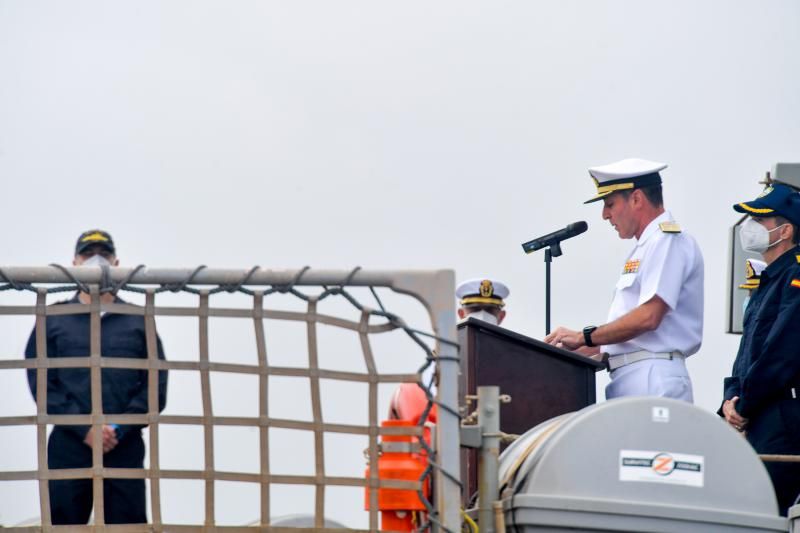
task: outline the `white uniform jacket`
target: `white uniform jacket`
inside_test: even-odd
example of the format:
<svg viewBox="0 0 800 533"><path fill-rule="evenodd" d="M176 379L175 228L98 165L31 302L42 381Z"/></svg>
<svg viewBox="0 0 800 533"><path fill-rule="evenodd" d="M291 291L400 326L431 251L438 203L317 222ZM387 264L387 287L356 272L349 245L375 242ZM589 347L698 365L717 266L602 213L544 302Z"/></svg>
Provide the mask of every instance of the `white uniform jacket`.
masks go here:
<svg viewBox="0 0 800 533"><path fill-rule="evenodd" d="M644 350L652 352L679 352L687 357L697 352L702 342L704 273L702 255L695 239L676 228L670 213L664 212L647 226L623 266L620 278L617 283L607 322L615 320L658 295L669 308L657 329L642 334L628 341L600 347L611 356ZM606 391L608 397L648 394L681 398L691 401L691 384L685 375L688 391L666 390L663 381L675 372L686 374L684 361L648 360L612 371L612 381L629 375L628 384L612 383ZM642 383L641 372L647 370L646 383ZM662 368L667 375L658 376Z"/></svg>

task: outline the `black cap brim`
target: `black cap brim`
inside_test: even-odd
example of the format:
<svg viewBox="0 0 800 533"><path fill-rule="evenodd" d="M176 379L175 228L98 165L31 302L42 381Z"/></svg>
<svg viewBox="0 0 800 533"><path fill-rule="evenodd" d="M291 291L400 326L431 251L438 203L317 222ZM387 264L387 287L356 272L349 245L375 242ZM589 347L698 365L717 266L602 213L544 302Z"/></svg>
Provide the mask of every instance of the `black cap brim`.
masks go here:
<svg viewBox="0 0 800 533"><path fill-rule="evenodd" d="M103 247L113 254L116 252L114 246L104 242L87 242L82 244L76 248L75 254L79 255L89 248L93 246L99 246Z"/></svg>
<svg viewBox="0 0 800 533"><path fill-rule="evenodd" d="M588 200L583 202L585 204L596 202L603 199L608 196L609 196L615 192L619 192L617 191L610 191L608 192L599 194L596 196ZM633 189L628 189L631 190Z"/></svg>

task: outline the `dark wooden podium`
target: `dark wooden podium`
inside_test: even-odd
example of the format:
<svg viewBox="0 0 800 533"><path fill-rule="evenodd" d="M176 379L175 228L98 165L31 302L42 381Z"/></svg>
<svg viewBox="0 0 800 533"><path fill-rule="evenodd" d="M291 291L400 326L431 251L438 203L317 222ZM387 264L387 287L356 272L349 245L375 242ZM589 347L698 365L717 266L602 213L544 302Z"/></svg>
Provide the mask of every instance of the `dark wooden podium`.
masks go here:
<svg viewBox="0 0 800 533"><path fill-rule="evenodd" d="M579 410L596 402L595 372L605 368L603 364L544 343L540 341L483 321L471 318L457 326L461 360L460 401L465 404L464 394L476 395L478 386L499 386L501 394L509 394L512 399L511 403L501 405L500 426L504 433L521 434L540 423L556 416ZM477 450L464 448L462 452L462 479L465 483L464 499L467 503L477 489ZM476 409L473 402L471 410Z"/></svg>

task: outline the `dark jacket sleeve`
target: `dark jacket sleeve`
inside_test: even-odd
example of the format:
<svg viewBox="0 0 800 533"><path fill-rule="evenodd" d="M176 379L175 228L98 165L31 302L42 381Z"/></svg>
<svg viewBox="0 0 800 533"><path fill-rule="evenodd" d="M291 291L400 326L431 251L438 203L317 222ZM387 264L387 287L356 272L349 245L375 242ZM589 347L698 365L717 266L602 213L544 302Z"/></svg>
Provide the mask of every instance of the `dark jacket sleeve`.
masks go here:
<svg viewBox="0 0 800 533"><path fill-rule="evenodd" d="M741 384L740 377L741 373L742 349L744 343L740 341L740 345L734 362L731 376L724 378L723 387L723 399L717 412L719 416L724 417L722 406L724 402L731 399L736 396L741 396Z"/></svg>
<svg viewBox="0 0 800 533"><path fill-rule="evenodd" d="M81 414L79 405L64 389L59 378L59 369L48 369L47 373L46 412L50 414ZM28 360L37 358L36 337L36 330L35 326L26 344L25 356ZM83 440L90 429L90 425L63 425L59 427L73 434ZM34 401L37 402L37 369L27 369L28 382ZM52 339L48 334L47 341L47 353L48 357L56 355L56 348Z"/></svg>
<svg viewBox="0 0 800 533"><path fill-rule="evenodd" d="M725 401L730 400L736 396L740 396L740 381L738 377L732 376L724 378L723 388L724 387L723 399L717 412L718 416L724 417L723 408Z"/></svg>
<svg viewBox="0 0 800 533"><path fill-rule="evenodd" d="M784 286L778 313L761 350L761 355L744 372L741 381L741 398L737 404L737 410L744 418L751 418L783 392L795 384L800 374L800 358L797 351L800 344L800 288L791 286L791 276Z"/></svg>
<svg viewBox="0 0 800 533"><path fill-rule="evenodd" d="M149 388L148 371L141 371L138 391L132 397L125 409L123 413L130 414L143 414L149 412L148 405L148 392ZM168 375L166 370L160 370L158 373L158 408L159 412L163 411L166 405ZM124 435L132 430L141 429L146 425L121 425L118 430L120 435ZM157 344L158 358L165 361L165 355L161 339L157 336Z"/></svg>

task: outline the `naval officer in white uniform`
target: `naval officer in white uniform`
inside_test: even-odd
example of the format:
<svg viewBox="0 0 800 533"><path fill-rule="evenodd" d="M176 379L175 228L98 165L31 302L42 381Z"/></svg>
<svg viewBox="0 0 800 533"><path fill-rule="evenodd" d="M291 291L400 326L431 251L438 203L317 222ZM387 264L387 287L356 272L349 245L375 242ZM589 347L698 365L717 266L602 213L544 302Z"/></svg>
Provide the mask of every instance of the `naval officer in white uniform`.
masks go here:
<svg viewBox="0 0 800 533"><path fill-rule="evenodd" d="M635 246L623 263L606 324L598 326L586 326L581 332L559 327L545 338L545 342L595 358L607 360L612 382L606 387L606 399L624 396L660 396L693 402L692 387L684 360L699 350L702 341L704 272L702 254L694 239L683 231L663 205L660 172L668 165L639 159L627 159L612 164L591 168L589 172L597 188L597 195L586 202L603 201L602 219L609 221L623 239L635 238Z"/></svg>
<svg viewBox="0 0 800 533"><path fill-rule="evenodd" d="M504 299L508 297L510 291L504 283L485 277L464 281L456 287L456 296L459 300L458 316L462 322L473 318L496 325L500 325L505 317L506 313L504 309L505 304ZM411 420L418 424L421 415L426 409L428 400L423 391L416 383L402 383L396 388L390 403L388 419ZM430 365L423 374L422 383L430 384L434 394L439 378L432 379L434 367ZM428 421L436 423L437 417L437 409L435 405L428 415Z"/></svg>
<svg viewBox="0 0 800 533"><path fill-rule="evenodd" d="M456 296L459 300L460 306L457 311L459 317L462 321L472 317L497 325L501 324L506 315L504 299L508 297L510 292L508 288L504 283L484 277L463 281L456 289Z"/></svg>

